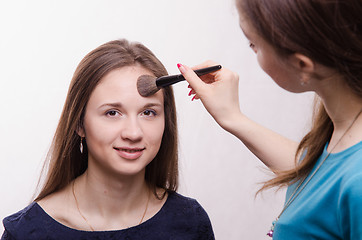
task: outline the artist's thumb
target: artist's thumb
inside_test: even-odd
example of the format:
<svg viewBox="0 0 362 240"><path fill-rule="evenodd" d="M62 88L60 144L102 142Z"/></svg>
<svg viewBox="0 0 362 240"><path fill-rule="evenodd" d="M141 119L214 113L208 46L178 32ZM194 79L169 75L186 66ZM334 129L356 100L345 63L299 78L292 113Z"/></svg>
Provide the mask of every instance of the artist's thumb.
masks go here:
<svg viewBox="0 0 362 240"><path fill-rule="evenodd" d="M199 92L206 83L203 82L190 67L181 64L177 64L178 68L181 73L185 78L190 85L196 92L196 93L200 93Z"/></svg>

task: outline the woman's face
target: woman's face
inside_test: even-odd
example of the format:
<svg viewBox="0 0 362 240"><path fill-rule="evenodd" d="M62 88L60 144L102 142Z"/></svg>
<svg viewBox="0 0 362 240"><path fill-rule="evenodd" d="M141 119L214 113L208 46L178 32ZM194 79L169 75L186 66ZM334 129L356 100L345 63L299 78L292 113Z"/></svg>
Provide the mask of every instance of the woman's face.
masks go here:
<svg viewBox="0 0 362 240"><path fill-rule="evenodd" d="M110 174L123 175L127 175L144 174L144 169L153 159L156 155L160 147L165 125L164 112L164 101L162 91L146 98L139 95L136 85L137 80L140 75L153 75L151 72L139 66L129 66L118 69L112 71L103 77L91 95L87 105L83 123L84 128L80 131L80 135L85 137L88 149L88 169L97 169Z"/></svg>
<svg viewBox="0 0 362 240"><path fill-rule="evenodd" d="M298 77L298 73L294 69L288 62L288 59L282 59L271 45L261 37L259 35L246 17L244 17L242 13L239 13L240 19L240 26L246 37L249 41L250 46L257 56L258 63L261 67L279 86L288 91L293 92L301 92L306 90L301 87Z"/></svg>

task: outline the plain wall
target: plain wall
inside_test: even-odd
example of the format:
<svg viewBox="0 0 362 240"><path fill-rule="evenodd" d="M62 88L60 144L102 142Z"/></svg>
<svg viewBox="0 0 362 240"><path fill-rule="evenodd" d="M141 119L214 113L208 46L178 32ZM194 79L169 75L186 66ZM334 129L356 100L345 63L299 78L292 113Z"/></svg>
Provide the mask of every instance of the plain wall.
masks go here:
<svg viewBox="0 0 362 240"><path fill-rule="evenodd" d="M153 51L165 65L171 75L179 73L176 64L181 63L191 66L212 59L241 75L239 88L241 108L244 113L257 122L298 142L309 129L313 94L292 94L281 89L259 68L256 59L238 25L238 15L232 0L154 0L150 1L94 0L63 1L45 0L0 1L0 82L0 183L0 219L25 207L32 200L41 168L52 139L62 108L70 81L77 64L87 53L101 44L114 39L123 38L143 43ZM278 191L268 190L255 197L262 181L269 179L273 175L250 152L238 139L221 129L204 109L200 101L190 102L186 81L174 86L177 107L180 139L180 193L197 199L208 212L214 228L216 239L269 239L266 235L271 223L281 210L284 199L285 190ZM1 224L0 232L4 231Z"/></svg>

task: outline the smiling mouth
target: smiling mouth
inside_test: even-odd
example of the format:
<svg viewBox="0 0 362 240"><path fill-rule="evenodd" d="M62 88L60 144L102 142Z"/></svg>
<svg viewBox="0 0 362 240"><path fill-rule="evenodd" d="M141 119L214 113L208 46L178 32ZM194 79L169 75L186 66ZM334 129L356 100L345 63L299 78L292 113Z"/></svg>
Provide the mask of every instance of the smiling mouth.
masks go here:
<svg viewBox="0 0 362 240"><path fill-rule="evenodd" d="M140 152L146 149L144 148L115 148L117 147L113 148L118 151L121 151L129 153L133 153Z"/></svg>
<svg viewBox="0 0 362 240"><path fill-rule="evenodd" d="M143 150L147 149L145 148L127 148L129 147L123 148L118 148L114 147L114 149L118 152L119 156L123 158L124 159L131 160L135 160L142 156L143 154Z"/></svg>

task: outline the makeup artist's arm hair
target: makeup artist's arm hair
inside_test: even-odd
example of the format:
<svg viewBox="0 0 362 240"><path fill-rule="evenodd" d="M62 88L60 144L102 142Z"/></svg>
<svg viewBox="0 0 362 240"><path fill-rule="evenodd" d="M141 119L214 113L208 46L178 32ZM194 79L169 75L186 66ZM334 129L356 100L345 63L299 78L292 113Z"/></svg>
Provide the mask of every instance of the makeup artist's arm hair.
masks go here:
<svg viewBox="0 0 362 240"><path fill-rule="evenodd" d="M250 151L254 154L268 167L275 172L287 170L295 166L295 155L298 145L298 143L284 137L260 125L246 117L240 110L238 93L239 91L238 85L239 79L238 75L227 69L223 68L218 71L204 76L200 78L196 75L192 69L186 66L181 66L179 69L193 89L193 93L197 93L196 99L200 99L207 110L222 128L229 132L241 140ZM195 69L216 65L214 62L209 61L192 68Z"/></svg>

